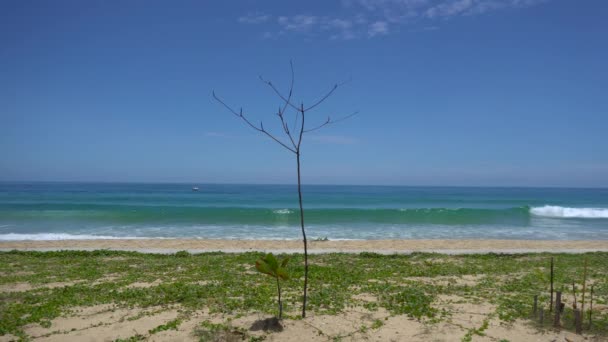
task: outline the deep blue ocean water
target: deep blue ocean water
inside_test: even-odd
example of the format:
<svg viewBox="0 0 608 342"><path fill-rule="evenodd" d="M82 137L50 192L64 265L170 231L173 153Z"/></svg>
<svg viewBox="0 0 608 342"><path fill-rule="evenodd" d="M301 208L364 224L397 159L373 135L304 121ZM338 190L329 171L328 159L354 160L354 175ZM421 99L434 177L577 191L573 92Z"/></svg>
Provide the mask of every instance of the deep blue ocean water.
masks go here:
<svg viewBox="0 0 608 342"><path fill-rule="evenodd" d="M101 238L300 239L299 216L296 187L292 185L161 184L91 183L0 183L0 240L86 239ZM364 186L342 186L310 185L303 188L307 231L311 238L326 237L330 239L505 239L608 240L608 189L518 188ZM199 191L192 191L193 186L199 187Z"/></svg>

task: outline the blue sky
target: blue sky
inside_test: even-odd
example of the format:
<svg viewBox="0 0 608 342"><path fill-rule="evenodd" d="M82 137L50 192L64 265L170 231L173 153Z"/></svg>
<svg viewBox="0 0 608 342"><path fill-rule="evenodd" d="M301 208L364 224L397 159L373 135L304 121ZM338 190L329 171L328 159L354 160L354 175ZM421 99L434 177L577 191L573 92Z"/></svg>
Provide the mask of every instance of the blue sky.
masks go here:
<svg viewBox="0 0 608 342"><path fill-rule="evenodd" d="M295 100L311 103L338 81L351 80L306 119L313 123L359 111L357 116L306 136L303 145L303 182L321 184L362 184L608 187L608 2L601 0L375 0L315 1L46 1L0 1L0 180L273 183L294 183L294 156L243 124L211 99L212 89L234 107L242 106L251 119L273 129L280 100L257 77L262 75L284 89L289 83L289 59L295 64Z"/></svg>

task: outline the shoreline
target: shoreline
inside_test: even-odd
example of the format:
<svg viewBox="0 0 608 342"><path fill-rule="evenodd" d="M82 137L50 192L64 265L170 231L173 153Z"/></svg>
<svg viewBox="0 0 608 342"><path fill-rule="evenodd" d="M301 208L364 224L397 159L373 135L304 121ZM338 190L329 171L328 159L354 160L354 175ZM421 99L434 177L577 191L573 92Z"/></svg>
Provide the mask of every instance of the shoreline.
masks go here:
<svg viewBox="0 0 608 342"><path fill-rule="evenodd" d="M426 252L448 254L470 254L503 253L509 254L550 252L559 253L608 252L608 240L506 240L490 239L468 240L423 239L419 240L348 240L308 241L309 254L338 253L351 253L372 252L382 254L408 254L416 252ZM20 250L22 251L93 250L134 251L136 252L168 254L184 250L193 253L216 252L234 253L251 252L302 253L302 240L238 240L184 239L100 239L98 240L69 240L5 241L0 242L0 251Z"/></svg>

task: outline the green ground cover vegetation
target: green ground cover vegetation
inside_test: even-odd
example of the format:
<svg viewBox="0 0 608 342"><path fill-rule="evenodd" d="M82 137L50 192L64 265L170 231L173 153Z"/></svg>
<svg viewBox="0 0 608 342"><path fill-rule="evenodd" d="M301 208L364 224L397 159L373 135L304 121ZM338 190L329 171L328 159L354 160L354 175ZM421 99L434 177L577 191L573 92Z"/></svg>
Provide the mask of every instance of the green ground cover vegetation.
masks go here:
<svg viewBox="0 0 608 342"><path fill-rule="evenodd" d="M111 303L121 307L147 308L178 305L186 317L189 311L204 309L236 317L254 312L277 315L277 285L255 270L255 261L263 257L263 253L214 253L192 254L183 251L170 255L99 250L94 251L20 252L0 252L0 287L26 283L34 286L24 291L0 291L0 335L10 334L27 339L23 327L31 322L49 326L55 318L68 314L77 307ZM539 305L549 308L549 265L551 256L555 258L555 288L563 292L568 304L564 317L571 317L571 290L573 282L577 284L579 302L585 259L588 264L588 285L594 286L594 305L606 305L608 298L608 253L564 254L523 254L511 255L495 254L450 256L439 254L383 255L372 253L356 254L323 254L310 256L310 276L309 309L317 314L337 314L353 306L362 306L370 310L384 308L394 315L403 314L430 324L449 319L451 312L435 305L438 295L454 295L472 302L487 302L496 306L495 316L507 324L517 319L530 319L530 324L539 324L530 318L533 308L533 296L539 294ZM290 257L290 278L281 282L284 317L288 319L300 319L301 301L301 281L304 274L303 254L279 255L278 258ZM590 332L608 337L608 311L595 311ZM182 320L176 319L150 332L175 329ZM128 287L131 283L154 283L153 287ZM460 282L461 277L475 277L475 282ZM382 320L364 329L382 327ZM359 296L372 296L374 300L360 301ZM550 329L551 319L546 319L547 325L538 329ZM483 326L469 335L483 334ZM563 329L575 329L568 322ZM44 286L59 283L59 286ZM588 309L589 293L586 298Z"/></svg>

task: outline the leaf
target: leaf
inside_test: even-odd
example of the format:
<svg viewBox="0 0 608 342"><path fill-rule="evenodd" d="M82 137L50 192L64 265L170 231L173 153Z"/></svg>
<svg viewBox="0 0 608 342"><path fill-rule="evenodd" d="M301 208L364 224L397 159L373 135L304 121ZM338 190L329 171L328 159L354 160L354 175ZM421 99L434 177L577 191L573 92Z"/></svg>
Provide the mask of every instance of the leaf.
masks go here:
<svg viewBox="0 0 608 342"><path fill-rule="evenodd" d="M272 271L273 269L274 273L279 267L278 261L272 253L269 253L262 259L266 262Z"/></svg>
<svg viewBox="0 0 608 342"><path fill-rule="evenodd" d="M288 280L289 278L289 276L286 270L282 268L279 268L276 273L278 277L284 280Z"/></svg>
<svg viewBox="0 0 608 342"><path fill-rule="evenodd" d="M256 269L260 272L271 276L276 278L276 275L270 267L265 261L264 259L260 259L256 261Z"/></svg>
<svg viewBox="0 0 608 342"><path fill-rule="evenodd" d="M281 265L282 266L280 267L285 268L287 264L290 259L290 257L286 257L282 260Z"/></svg>

